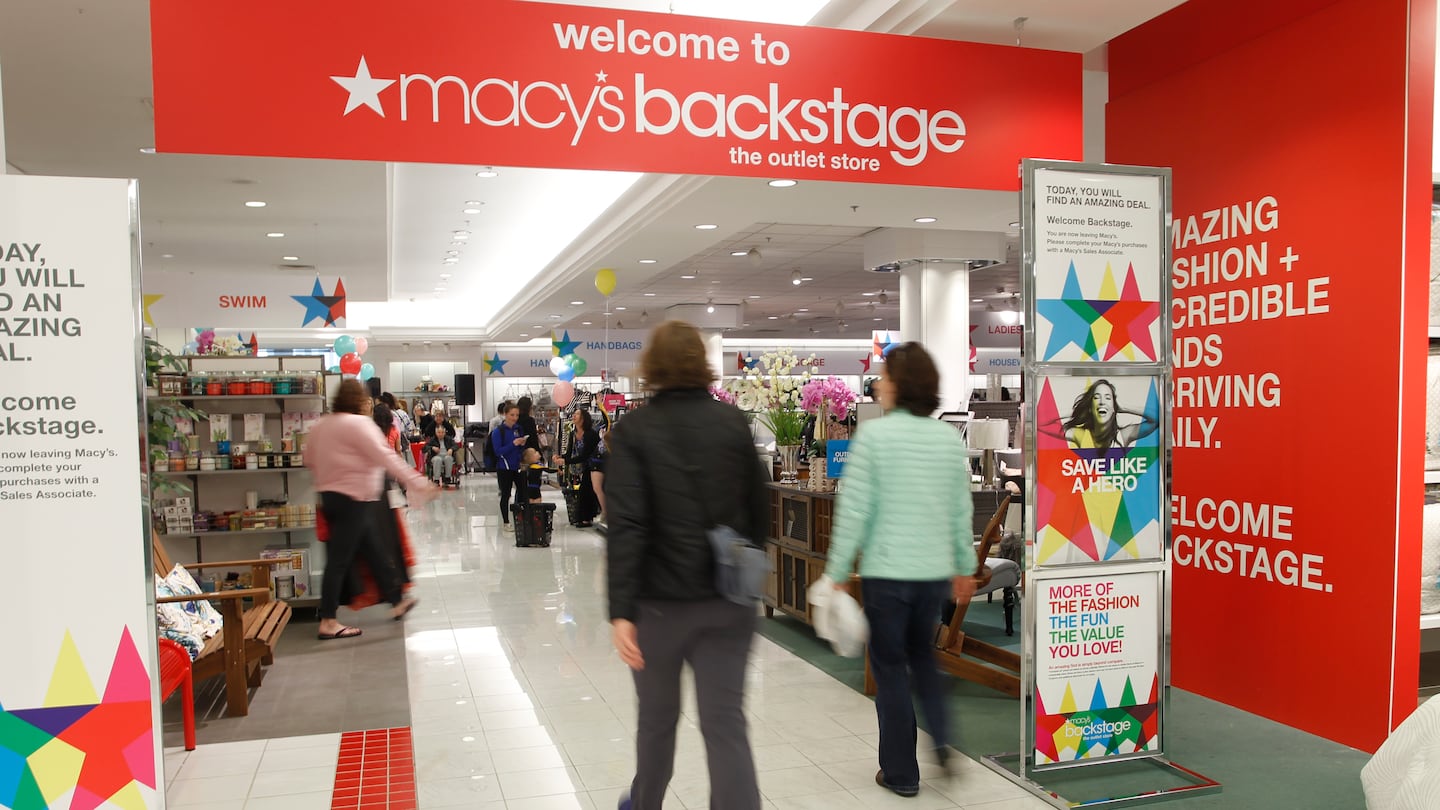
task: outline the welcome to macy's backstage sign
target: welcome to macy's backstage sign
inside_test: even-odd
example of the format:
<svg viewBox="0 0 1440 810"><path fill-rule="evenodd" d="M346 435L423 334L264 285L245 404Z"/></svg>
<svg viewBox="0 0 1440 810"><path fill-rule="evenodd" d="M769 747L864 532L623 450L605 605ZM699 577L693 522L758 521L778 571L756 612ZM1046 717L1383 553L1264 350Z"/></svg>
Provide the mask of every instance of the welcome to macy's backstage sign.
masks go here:
<svg viewBox="0 0 1440 810"><path fill-rule="evenodd" d="M380 0L211 0L151 0L157 150L168 152L526 166L850 181L1013 190L1019 183L1016 167L1022 157L1081 158L1081 57L1077 54L820 28L781 26L511 0L435 0L417 5Z"/></svg>

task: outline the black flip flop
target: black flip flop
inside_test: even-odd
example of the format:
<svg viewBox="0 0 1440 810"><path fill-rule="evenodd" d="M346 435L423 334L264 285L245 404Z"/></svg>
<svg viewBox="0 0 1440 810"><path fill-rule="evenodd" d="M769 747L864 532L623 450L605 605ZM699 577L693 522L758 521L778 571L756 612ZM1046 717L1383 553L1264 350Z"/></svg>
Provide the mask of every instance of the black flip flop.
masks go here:
<svg viewBox="0 0 1440 810"><path fill-rule="evenodd" d="M364 633L361 628L350 626L344 626L339 632L332 634L327 634L321 633L317 636L319 640L333 640L359 637Z"/></svg>

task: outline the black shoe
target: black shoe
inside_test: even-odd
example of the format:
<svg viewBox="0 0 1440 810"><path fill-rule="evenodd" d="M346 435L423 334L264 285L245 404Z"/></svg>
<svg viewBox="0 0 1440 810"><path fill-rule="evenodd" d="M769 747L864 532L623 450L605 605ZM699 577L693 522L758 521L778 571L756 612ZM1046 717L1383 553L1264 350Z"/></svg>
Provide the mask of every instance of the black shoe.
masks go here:
<svg viewBox="0 0 1440 810"><path fill-rule="evenodd" d="M902 797L910 798L918 796L919 786L902 787L893 785L885 781L882 769L876 773L875 782L879 785Z"/></svg>

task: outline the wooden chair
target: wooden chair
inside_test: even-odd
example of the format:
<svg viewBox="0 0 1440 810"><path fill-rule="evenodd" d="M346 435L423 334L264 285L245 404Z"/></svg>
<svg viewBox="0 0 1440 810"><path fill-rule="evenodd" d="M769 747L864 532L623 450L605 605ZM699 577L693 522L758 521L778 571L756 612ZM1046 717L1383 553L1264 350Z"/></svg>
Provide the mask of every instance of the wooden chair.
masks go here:
<svg viewBox="0 0 1440 810"><path fill-rule="evenodd" d="M984 685L1018 698L1020 691L1020 656L997 646L968 637L962 627L970 604L966 602L957 604L949 622L938 628L935 655L937 667L946 673ZM985 527L977 555L977 593L990 584L992 574L985 564L991 549L1000 539L1011 498L1006 494ZM875 695L876 689L867 653L864 677L864 694ZM861 590L858 576L852 576L851 591L859 600Z"/></svg>
<svg viewBox="0 0 1440 810"><path fill-rule="evenodd" d="M217 568L251 568L253 587L191 596L157 597L156 603L178 603L202 600L211 601L221 613L223 624L221 632L207 640L200 654L191 664L193 679L199 682L222 674L225 678L227 713L230 717L248 715L249 688L261 686L265 667L274 664L274 646L291 617L291 607L285 602L272 599L269 585L271 569L283 560L251 560L196 563L182 566L192 571ZM152 552L155 571L163 577L174 568L160 538L152 533ZM243 600L253 599L252 607L244 608Z"/></svg>

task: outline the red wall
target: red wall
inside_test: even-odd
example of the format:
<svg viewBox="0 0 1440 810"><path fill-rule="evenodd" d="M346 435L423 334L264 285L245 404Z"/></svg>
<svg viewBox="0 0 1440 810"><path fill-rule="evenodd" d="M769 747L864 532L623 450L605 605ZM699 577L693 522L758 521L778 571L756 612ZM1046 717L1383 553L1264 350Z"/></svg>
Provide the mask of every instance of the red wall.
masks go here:
<svg viewBox="0 0 1440 810"><path fill-rule="evenodd" d="M1174 541L1173 684L1355 747L1373 751L1415 706L1418 683L1418 590L1423 454L1435 0L1309 0L1280 4L1216 0L1192 0L1110 43L1111 99L1107 113L1107 161L1173 167L1175 218L1196 228L1174 245L1176 367L1172 523ZM1265 257L1268 274L1208 277L1187 270L1209 253L1232 249ZM1271 319L1215 317L1239 309L1239 296L1279 288L1285 314ZM1280 520L1280 526L1211 525L1204 499ZM1248 232L1228 233L1205 213L1250 202L1261 212ZM1259 380L1261 400L1253 405L1213 401L1215 384ZM1311 571L1290 574L1292 558ZM1269 567L1254 564L1262 550Z"/></svg>

